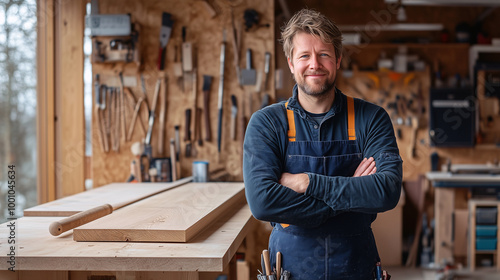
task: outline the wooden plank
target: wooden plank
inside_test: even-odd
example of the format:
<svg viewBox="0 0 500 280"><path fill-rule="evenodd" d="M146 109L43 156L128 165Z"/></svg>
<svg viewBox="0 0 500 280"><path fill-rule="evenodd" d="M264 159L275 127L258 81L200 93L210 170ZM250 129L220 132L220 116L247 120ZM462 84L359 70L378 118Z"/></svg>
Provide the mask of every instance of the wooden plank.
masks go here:
<svg viewBox="0 0 500 280"><path fill-rule="evenodd" d="M24 216L52 216L67 217L92 208L108 203L115 209L120 207L159 193L176 187L191 181L193 177L187 177L177 181L168 183L115 183L80 193L40 205L24 210Z"/></svg>
<svg viewBox="0 0 500 280"><path fill-rule="evenodd" d="M35 270L94 271L216 271L221 272L237 250L245 236L257 222L252 216L248 205L242 204L241 208L236 207L222 214L220 218L211 224L203 231L188 243L182 243L86 242L74 242L70 231L58 237L51 236L47 229L50 223L57 221L58 217L24 217L17 220L18 230L16 237L18 242L23 245L18 248L16 259L23 270ZM8 265L6 254L0 254L0 270L7 270ZM3 223L0 227L0 236L8 236L8 227ZM0 252L7 252L8 242L0 242Z"/></svg>
<svg viewBox="0 0 500 280"><path fill-rule="evenodd" d="M151 242L187 242L194 236L203 230L221 214L227 211L236 204L244 204L244 183L190 183L180 188L175 189L140 201L95 221L74 229L74 241L118 241Z"/></svg>
<svg viewBox="0 0 500 280"><path fill-rule="evenodd" d="M67 271L28 271L22 270L24 271L19 271L19 280L30 280L34 279L43 280L67 280L69 279Z"/></svg>
<svg viewBox="0 0 500 280"><path fill-rule="evenodd" d="M38 203L44 203L55 199L55 171L54 167L55 157L55 148L54 93L54 7L54 0L41 1L39 0L37 2L37 36L37 63L38 67L37 76L37 145L37 189Z"/></svg>
<svg viewBox="0 0 500 280"><path fill-rule="evenodd" d="M56 199L84 191L85 122L83 101L84 97L84 85L82 81L84 56L83 49L85 5L85 1L77 1L70 5L64 1L55 1L55 54L55 103L55 162L55 183Z"/></svg>

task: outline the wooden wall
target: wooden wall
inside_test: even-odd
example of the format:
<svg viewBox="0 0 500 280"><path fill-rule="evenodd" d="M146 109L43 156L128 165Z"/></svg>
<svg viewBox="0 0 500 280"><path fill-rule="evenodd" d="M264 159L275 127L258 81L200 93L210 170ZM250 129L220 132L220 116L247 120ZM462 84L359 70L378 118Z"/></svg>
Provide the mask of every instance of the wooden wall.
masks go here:
<svg viewBox="0 0 500 280"><path fill-rule="evenodd" d="M93 75L100 73L103 84L108 79L116 79L121 71L126 78L136 78L137 86L129 87L137 98L141 96L140 77L141 72L145 79L149 103L152 104L154 88L157 78L164 75L168 76L167 95L166 130L164 143L165 151L162 155L158 151L159 121L155 122L152 143L154 157L169 157L169 140L174 137L174 126L180 125L182 178L192 174L192 160L209 160L210 171L225 169L229 174L228 179L235 181L242 181L242 142L241 133L237 132L237 140L231 140L229 132L231 111L231 95L236 95L238 102L238 120L243 116L243 106L247 107L245 113L247 120L251 114L249 97L253 97L253 111L259 108L263 94L268 92L273 102L274 98L274 81L271 75L268 89L257 93L255 86L239 86L234 65L234 50L232 42L231 13L232 8L237 27L241 28L240 67L245 68L245 50L250 47L253 51L253 67L259 72L264 72L264 53L270 52L272 62L274 57L274 1L261 0L255 1L245 0L237 1L219 0L209 1L215 8L217 15L212 18L205 6L204 1L193 0L189 1L126 1L110 0L100 2L100 14L131 14L132 20L140 26L139 42L141 47L140 53L142 64L138 66L132 63L126 65L118 63L113 64L93 63ZM209 105L212 138L210 142L204 141L201 147L193 140L193 150L195 155L189 158L185 157L185 110L194 107L194 99L192 91L192 83L188 83L184 91L179 87L173 74L173 65L176 46L180 49L182 26L187 26L186 41L193 42L195 49L195 56L197 71L197 106L203 109L203 75L213 75ZM130 164L133 158L130 148L132 143L143 140L144 135L138 124L130 141L121 140L119 152L102 152L96 128L96 118L93 116L93 146L92 167L94 188L112 182L125 181L129 176ZM219 82L220 52L224 28L227 32L223 110L222 150L217 153L218 92ZM167 48L166 71L158 72L156 65L158 57L159 39L162 12L171 13L174 21L173 30ZM243 14L246 9L255 9L259 14L261 24L270 24L270 27L255 27L246 32L243 27ZM202 135L205 136L205 125L202 117ZM271 62L271 73L275 69ZM242 128L238 124L237 131ZM148 126L145 118L144 125Z"/></svg>
<svg viewBox="0 0 500 280"><path fill-rule="evenodd" d="M457 73L464 77L468 75L468 44L455 44L455 28L456 24L463 21L473 25L475 21L486 8L480 7L439 7L411 6L406 8L408 23L441 23L450 33L450 44L438 44L440 32L374 32L367 42L360 47L345 47L344 54L344 60L350 60L358 66L359 70L376 69L376 62L383 51L390 59L397 52L398 44L389 44L393 41L408 42L408 54L416 54L425 61L429 69L426 76L419 75L418 81L414 86L420 83L423 87L424 104L428 104L429 89L433 84L435 64L437 63L445 79ZM433 152L437 152L441 159L440 164L444 164L448 158L453 163L481 163L494 162L500 160L500 152L498 148L487 146L478 146L474 148L439 148L431 147L428 134L428 109L423 119L420 121L417 136L415 157L409 157L407 152L410 144L411 127L407 126L399 126L395 124L395 129L402 129L402 138L397 140L404 163L404 181L414 180L431 169L430 156ZM302 0L287 3L292 14L302 8L310 8L318 10L331 18L339 25L355 25L364 26L371 24L397 23L396 16L389 11L387 5L382 1L336 1ZM276 91L277 98L284 99L290 97L293 84L281 45L276 45L276 69L282 69L285 74L285 79L284 87ZM500 37L500 30L494 26L500 12L497 8L483 22L483 28L491 37ZM357 96L356 92L345 84L346 79L338 78L338 87L349 95ZM411 86L392 89L406 95L406 99L411 98L410 93L415 90ZM364 83L367 74L361 74L361 76L350 81L366 89ZM277 20L280 26L284 24L281 6L277 5ZM415 44L417 38L427 39L435 44L427 45L421 45ZM377 102L372 90L367 90L367 100ZM382 105L387 111L391 111L384 101ZM279 27L275 36L280 39Z"/></svg>

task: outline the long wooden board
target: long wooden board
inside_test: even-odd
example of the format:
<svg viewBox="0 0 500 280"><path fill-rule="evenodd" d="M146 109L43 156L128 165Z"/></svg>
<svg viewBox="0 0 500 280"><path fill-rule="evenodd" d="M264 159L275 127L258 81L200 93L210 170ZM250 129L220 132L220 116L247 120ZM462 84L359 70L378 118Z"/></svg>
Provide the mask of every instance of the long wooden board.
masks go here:
<svg viewBox="0 0 500 280"><path fill-rule="evenodd" d="M16 220L16 247L16 269L27 271L42 270L65 271L213 271L222 272L229 262L247 234L258 222L253 218L248 205L241 205L240 209L236 209L231 213L225 213L204 231L195 237L188 243L100 242L75 242L72 238L72 230L58 237L54 237L46 230L51 223L58 220L58 217L24 217ZM0 225L0 270L15 274L6 270L10 266L7 254L13 245L3 241L9 236L8 222Z"/></svg>
<svg viewBox="0 0 500 280"><path fill-rule="evenodd" d="M90 223L74 229L74 241L122 241L145 242L187 242L193 237L206 228L221 215L227 211L231 211L245 203L243 183L189 183L180 188L161 193L128 206Z"/></svg>
<svg viewBox="0 0 500 280"><path fill-rule="evenodd" d="M24 216L48 216L67 217L92 208L108 203L115 209L127 204L129 204L145 198L176 187L192 181L192 177L188 177L169 183L114 183L87 191L46 203L24 210Z"/></svg>

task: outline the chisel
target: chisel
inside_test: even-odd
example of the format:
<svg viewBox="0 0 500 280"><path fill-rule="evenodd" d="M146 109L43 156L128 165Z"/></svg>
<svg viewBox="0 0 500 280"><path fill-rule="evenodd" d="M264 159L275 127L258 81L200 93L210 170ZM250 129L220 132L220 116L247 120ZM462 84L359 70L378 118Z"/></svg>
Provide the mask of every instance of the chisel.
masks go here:
<svg viewBox="0 0 500 280"><path fill-rule="evenodd" d="M271 54L268 52L266 52L265 55L265 68L264 70L265 74L264 91L266 91L268 87L269 74L270 70L270 58Z"/></svg>
<svg viewBox="0 0 500 280"><path fill-rule="evenodd" d="M203 80L204 78L203 86L204 102L204 106L203 111L204 109L205 127L206 131L205 138L206 141L211 141L211 133L210 122L209 105L209 101L210 89L212 81L212 76L204 75Z"/></svg>
<svg viewBox="0 0 500 280"><path fill-rule="evenodd" d="M185 151L185 155L186 157L190 157L191 155L191 133L190 129L191 117L191 109L186 109L185 114L186 118L185 129L185 139L184 139L186 143Z"/></svg>
<svg viewBox="0 0 500 280"><path fill-rule="evenodd" d="M224 83L224 76L225 58L226 30L224 30L223 33L223 40L221 44L220 65L219 89L218 92L219 96L218 97L218 112L219 110L218 117L218 151L220 154L221 148L222 125L223 109L223 105Z"/></svg>
<svg viewBox="0 0 500 280"><path fill-rule="evenodd" d="M276 254L276 279L280 280L281 268L281 254L282 253L278 252Z"/></svg>
<svg viewBox="0 0 500 280"><path fill-rule="evenodd" d="M231 95L232 106L231 111L231 121L230 132L231 138L232 140L236 140L236 120L238 109L237 104L237 100L235 95Z"/></svg>
<svg viewBox="0 0 500 280"><path fill-rule="evenodd" d="M176 158L178 162L180 158L180 127L181 126L178 125L174 126L175 132L175 142Z"/></svg>
<svg viewBox="0 0 500 280"><path fill-rule="evenodd" d="M262 253L264 261L265 267L265 274L268 276L272 274L270 263L270 257L269 252L266 248Z"/></svg>

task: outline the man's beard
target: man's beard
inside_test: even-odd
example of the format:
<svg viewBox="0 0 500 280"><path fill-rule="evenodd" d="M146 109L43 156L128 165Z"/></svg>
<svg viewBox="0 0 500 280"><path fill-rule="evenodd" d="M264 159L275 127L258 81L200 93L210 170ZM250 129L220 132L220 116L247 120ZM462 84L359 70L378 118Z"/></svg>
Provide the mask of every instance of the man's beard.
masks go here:
<svg viewBox="0 0 500 280"><path fill-rule="evenodd" d="M333 81L327 80L321 85L320 86L319 84L319 89L313 89L303 78L301 82L296 81L298 80L294 78L298 86L302 91L308 95L313 96L319 97L324 95L334 88L335 84L335 78Z"/></svg>

